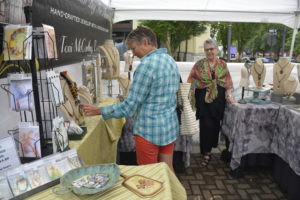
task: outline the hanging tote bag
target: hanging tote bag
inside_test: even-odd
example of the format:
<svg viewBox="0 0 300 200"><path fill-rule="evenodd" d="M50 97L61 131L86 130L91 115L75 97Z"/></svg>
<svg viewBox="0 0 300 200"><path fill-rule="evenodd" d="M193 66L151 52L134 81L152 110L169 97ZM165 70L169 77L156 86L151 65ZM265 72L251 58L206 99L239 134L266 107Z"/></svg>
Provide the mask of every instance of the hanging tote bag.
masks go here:
<svg viewBox="0 0 300 200"><path fill-rule="evenodd" d="M180 87L178 93L178 101L181 106L182 104L181 118L180 131L180 135L193 135L197 133L199 133L199 124L196 119L195 113L193 111L189 100L188 97L190 89L191 83L180 83Z"/></svg>

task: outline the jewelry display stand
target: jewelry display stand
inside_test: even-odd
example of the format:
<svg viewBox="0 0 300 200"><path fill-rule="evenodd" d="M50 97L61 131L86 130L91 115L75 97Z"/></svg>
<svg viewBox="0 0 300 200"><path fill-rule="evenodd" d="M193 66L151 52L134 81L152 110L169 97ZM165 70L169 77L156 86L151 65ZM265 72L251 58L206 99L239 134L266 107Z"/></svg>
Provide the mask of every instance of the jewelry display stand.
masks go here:
<svg viewBox="0 0 300 200"><path fill-rule="evenodd" d="M284 87L284 83L289 77L293 68L293 66L287 58L282 57L274 64L273 71L273 92L276 94L285 94Z"/></svg>
<svg viewBox="0 0 300 200"><path fill-rule="evenodd" d="M20 113L20 122L32 122L38 124L39 130L42 157L43 157L52 153L52 145L50 145L52 128L53 128L52 121L58 114L57 107L60 103L58 102L54 102L53 96L59 96L58 90L53 83L47 79L46 72L53 70L52 59L48 58L45 39L47 35L54 48L54 43L49 33L42 28L38 27L33 27L32 32L24 41L20 41L24 44L26 40L32 40L31 55L31 59L11 60L11 56L8 51L8 59L5 64L0 67L0 71L8 73L23 74L30 74L32 82L32 90L31 94L33 97L33 108L26 110L14 110ZM5 84L0 86L7 92L8 96L15 100L14 94L10 91L9 84ZM3 39L2 37L3 43L8 50L8 42ZM22 159L22 162L29 162L33 159ZM4 78L5 73L2 74ZM25 48L23 44L23 50Z"/></svg>
<svg viewBox="0 0 300 200"><path fill-rule="evenodd" d="M253 95L254 96L245 98L246 102L247 102L255 104L268 104L272 102L266 97L270 94L270 88L264 88L258 89L254 87L249 87L251 88L245 88L245 91L253 92Z"/></svg>
<svg viewBox="0 0 300 200"><path fill-rule="evenodd" d="M245 87L246 88L250 87L249 86L250 77L251 73L251 66L250 61L246 61L244 65L244 68L241 69L241 79L239 85L241 88L242 86L242 91L241 98L242 99L238 100L238 103L242 104L246 104L247 102L244 98Z"/></svg>

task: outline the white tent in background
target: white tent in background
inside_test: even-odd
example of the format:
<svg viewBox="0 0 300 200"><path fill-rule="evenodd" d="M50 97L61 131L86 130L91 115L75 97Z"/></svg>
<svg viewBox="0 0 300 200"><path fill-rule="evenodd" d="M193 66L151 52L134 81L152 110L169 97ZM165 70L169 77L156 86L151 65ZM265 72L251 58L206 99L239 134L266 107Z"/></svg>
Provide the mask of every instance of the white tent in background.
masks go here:
<svg viewBox="0 0 300 200"><path fill-rule="evenodd" d="M247 22L270 23L280 23L294 29L291 50L290 49L291 55L293 51L295 38L297 33L297 30L300 26L299 14L300 8L300 0L249 0L247 1L237 0L160 0L102 0L102 2L113 8L115 10L114 17L114 22L117 22L127 20L173 20L196 21L212 21L235 22Z"/></svg>

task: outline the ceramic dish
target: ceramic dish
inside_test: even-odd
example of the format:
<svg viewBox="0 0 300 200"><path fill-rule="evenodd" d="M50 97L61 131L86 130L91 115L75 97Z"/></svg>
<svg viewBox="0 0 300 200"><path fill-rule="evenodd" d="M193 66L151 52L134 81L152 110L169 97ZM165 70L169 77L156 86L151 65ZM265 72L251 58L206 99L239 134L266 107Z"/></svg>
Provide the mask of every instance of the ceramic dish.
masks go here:
<svg viewBox="0 0 300 200"><path fill-rule="evenodd" d="M83 167L75 169L72 170L63 175L60 180L61 188L63 190L65 189L73 191L76 194L80 195L93 194L107 190L109 188L115 184L119 179L120 174L120 170L117 165L112 163L113 164L106 164L98 165ZM73 181L77 180L82 177L88 175L92 175L95 174L103 174L107 175L109 179L106 184L102 187L98 188L85 188L87 187L77 188L72 185Z"/></svg>

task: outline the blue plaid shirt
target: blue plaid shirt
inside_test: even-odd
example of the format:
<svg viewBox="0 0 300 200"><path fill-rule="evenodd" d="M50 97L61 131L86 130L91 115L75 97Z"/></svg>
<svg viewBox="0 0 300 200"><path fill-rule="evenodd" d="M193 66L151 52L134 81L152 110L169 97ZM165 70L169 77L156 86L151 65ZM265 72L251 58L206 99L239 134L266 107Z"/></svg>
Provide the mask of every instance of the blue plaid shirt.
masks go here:
<svg viewBox="0 0 300 200"><path fill-rule="evenodd" d="M100 108L104 119L126 117L135 115L135 120L133 130L133 134L138 135L156 145L163 146L175 141L179 133L179 126L176 111L177 100L176 97L176 93L179 88L180 83L179 82L180 76L178 66L172 57L167 54L167 50L163 48L152 51L141 59L141 61L134 73L132 85L131 86L127 97L123 102L109 106L103 107Z"/></svg>

